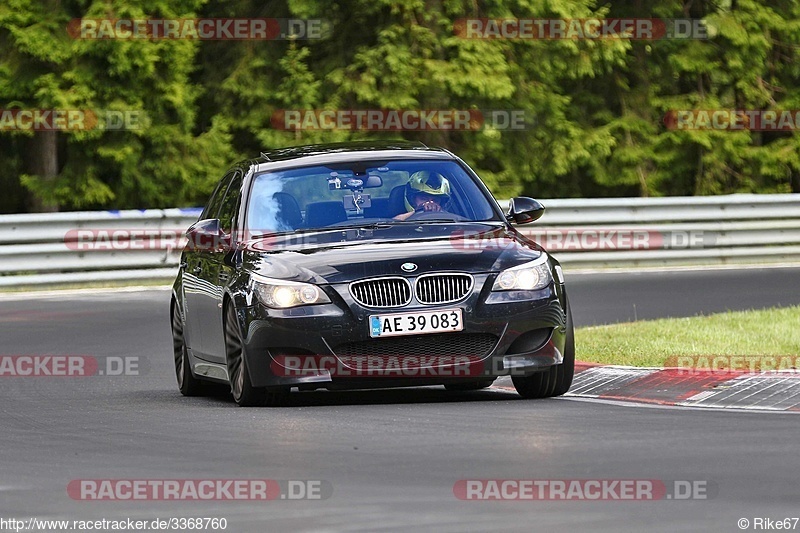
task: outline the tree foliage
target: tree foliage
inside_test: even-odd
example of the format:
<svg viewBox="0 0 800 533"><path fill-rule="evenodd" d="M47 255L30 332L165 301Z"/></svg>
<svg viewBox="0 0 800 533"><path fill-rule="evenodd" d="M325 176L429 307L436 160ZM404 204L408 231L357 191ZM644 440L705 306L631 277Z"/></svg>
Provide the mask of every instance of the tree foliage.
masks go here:
<svg viewBox="0 0 800 533"><path fill-rule="evenodd" d="M230 163L268 148L319 142L402 137L449 148L465 158L499 196L526 194L541 197L698 195L743 192L800 192L800 137L795 131L773 132L669 129L664 119L671 111L705 109L800 110L800 0L622 0L608 4L594 0L235 0L220 3L195 0L6 0L0 7L0 108L138 110L145 117L140 128L124 131L62 131L50 138L37 132L0 130L1 187L0 212L47 209L136 208L199 204ZM332 28L322 40L200 41L180 39L74 39L67 32L71 20L80 18L321 18ZM285 131L274 127L272 116L285 109L410 109L523 110L533 120L525 130L368 132L344 130ZM688 18L702 20L710 30L709 39L626 40L464 39L454 28L461 18ZM56 166L41 165L52 152Z"/></svg>

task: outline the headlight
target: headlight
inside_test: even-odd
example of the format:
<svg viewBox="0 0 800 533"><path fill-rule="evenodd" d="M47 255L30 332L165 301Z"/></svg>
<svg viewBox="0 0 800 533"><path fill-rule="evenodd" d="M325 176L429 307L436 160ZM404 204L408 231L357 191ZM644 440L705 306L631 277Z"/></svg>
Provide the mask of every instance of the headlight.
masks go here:
<svg viewBox="0 0 800 533"><path fill-rule="evenodd" d="M498 276L493 285L492 291L503 291L520 290L527 291L543 289L551 283L552 277L547 262L547 256L544 255L540 258L528 263L502 271Z"/></svg>
<svg viewBox="0 0 800 533"><path fill-rule="evenodd" d="M297 306L330 303L328 296L317 286L309 283L301 283L254 276L250 279L259 299L264 305L272 308L283 309Z"/></svg>

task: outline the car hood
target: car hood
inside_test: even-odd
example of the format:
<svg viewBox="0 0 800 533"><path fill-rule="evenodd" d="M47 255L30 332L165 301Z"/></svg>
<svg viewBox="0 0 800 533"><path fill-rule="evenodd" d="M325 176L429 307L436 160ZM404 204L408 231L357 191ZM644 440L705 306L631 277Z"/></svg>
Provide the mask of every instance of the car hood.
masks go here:
<svg viewBox="0 0 800 533"><path fill-rule="evenodd" d="M279 235L248 241L244 246L242 260L245 270L267 277L324 284L329 283L344 283L364 278L391 275L415 275L437 271L455 271L475 273L495 272L538 258L544 251L535 243L501 223L466 223L396 225L373 228L329 230ZM417 267L411 274L400 268L405 263L413 263Z"/></svg>

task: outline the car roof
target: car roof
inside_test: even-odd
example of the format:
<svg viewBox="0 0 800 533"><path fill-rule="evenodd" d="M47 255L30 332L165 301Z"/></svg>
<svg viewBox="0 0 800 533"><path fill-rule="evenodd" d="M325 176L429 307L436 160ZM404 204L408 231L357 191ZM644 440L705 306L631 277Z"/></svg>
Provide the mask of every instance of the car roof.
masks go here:
<svg viewBox="0 0 800 533"><path fill-rule="evenodd" d="M400 141L363 141L308 145L285 148L261 152L261 157L253 161L258 165L258 172L268 171L283 168L343 162L394 159L428 159L453 160L457 158L449 151L441 148L431 148L420 142Z"/></svg>

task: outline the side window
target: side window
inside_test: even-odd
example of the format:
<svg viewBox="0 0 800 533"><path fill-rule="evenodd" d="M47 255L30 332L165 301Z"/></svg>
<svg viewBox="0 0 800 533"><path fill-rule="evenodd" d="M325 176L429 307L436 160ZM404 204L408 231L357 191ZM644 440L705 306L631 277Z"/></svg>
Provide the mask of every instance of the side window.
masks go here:
<svg viewBox="0 0 800 533"><path fill-rule="evenodd" d="M226 191L234 175L233 171L223 177L220 181L205 208L200 218L203 219L211 219L218 218L218 214Z"/></svg>
<svg viewBox="0 0 800 533"><path fill-rule="evenodd" d="M230 234L234 224L234 220L237 213L237 208L241 194L241 190L243 182L243 178L242 173L237 171L233 177L222 202L218 217L220 220L220 227L225 234Z"/></svg>

